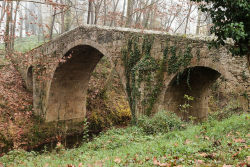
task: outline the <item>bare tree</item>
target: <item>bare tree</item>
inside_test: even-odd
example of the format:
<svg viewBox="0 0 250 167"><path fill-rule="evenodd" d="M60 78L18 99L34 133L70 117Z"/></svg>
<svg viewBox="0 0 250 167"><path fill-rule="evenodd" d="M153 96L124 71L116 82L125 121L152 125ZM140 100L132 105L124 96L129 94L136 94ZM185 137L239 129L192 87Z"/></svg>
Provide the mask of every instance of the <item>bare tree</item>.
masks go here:
<svg viewBox="0 0 250 167"><path fill-rule="evenodd" d="M11 52L11 39L10 41L11 37L10 39L11 31L11 27L12 17L13 7L13 3L12 1L8 1L7 4L6 8L7 12L6 25L4 37L5 46L5 50L7 54Z"/></svg>
<svg viewBox="0 0 250 167"><path fill-rule="evenodd" d="M179 25L175 30L174 33L176 33L183 24L186 20L186 22L184 32L186 32L188 22L191 14L196 8L196 7L192 9L194 10L191 10L193 5L190 4L188 11L189 15L188 13L184 18L182 16L181 18L182 20Z"/></svg>
<svg viewBox="0 0 250 167"><path fill-rule="evenodd" d="M134 0L127 0L127 14L126 18L127 16L126 23L126 27L130 27L132 23L133 9Z"/></svg>
<svg viewBox="0 0 250 167"><path fill-rule="evenodd" d="M200 33L201 19L201 11L202 10L198 9L198 13L197 22L196 31L196 35L199 35Z"/></svg>
<svg viewBox="0 0 250 167"><path fill-rule="evenodd" d="M116 0L112 0L113 4L112 2L113 6L113 14L114 16L119 2L119 0L114 1ZM110 26L114 26L113 25L115 26L115 18L117 17L112 17L112 19L110 23Z"/></svg>
<svg viewBox="0 0 250 167"><path fill-rule="evenodd" d="M99 13L101 5L102 5L103 0L98 0L97 2L93 1L95 8L95 15L94 24L97 24L98 18Z"/></svg>
<svg viewBox="0 0 250 167"><path fill-rule="evenodd" d="M6 11L6 1L3 1L2 3L2 7L0 19L0 27L1 29L1 24L4 18Z"/></svg>
<svg viewBox="0 0 250 167"><path fill-rule="evenodd" d="M62 7L61 10L61 33L64 33L65 31L65 27L64 18L65 12L64 11L64 7ZM63 0L60 0L60 3L63 4Z"/></svg>
<svg viewBox="0 0 250 167"><path fill-rule="evenodd" d="M15 35L16 25L17 13L19 12L17 12L20 2L21 1L17 1L16 3L16 7L14 11L14 19L12 24L11 37L11 48L14 49L14 45Z"/></svg>
<svg viewBox="0 0 250 167"><path fill-rule="evenodd" d="M51 40L53 35L53 31L55 22L56 14L57 10L55 6L53 9L54 9L53 13L52 18L50 29L50 35L49 39Z"/></svg>
<svg viewBox="0 0 250 167"><path fill-rule="evenodd" d="M92 16L93 18L93 0L88 0L88 13L87 20L87 24L90 24L90 21L91 21L91 25L92 23L91 19L92 20L93 20Z"/></svg>
<svg viewBox="0 0 250 167"><path fill-rule="evenodd" d="M188 14L187 14L185 28L184 33L186 34L187 33L187 29L190 16L192 7L193 7L193 3L190 2L189 5Z"/></svg>
<svg viewBox="0 0 250 167"><path fill-rule="evenodd" d="M21 39L23 36L23 16L22 7L19 11L19 17L20 23L19 36Z"/></svg>
<svg viewBox="0 0 250 167"><path fill-rule="evenodd" d="M127 0L124 0L122 12L121 17L121 23L123 23L125 13L126 1Z"/></svg>

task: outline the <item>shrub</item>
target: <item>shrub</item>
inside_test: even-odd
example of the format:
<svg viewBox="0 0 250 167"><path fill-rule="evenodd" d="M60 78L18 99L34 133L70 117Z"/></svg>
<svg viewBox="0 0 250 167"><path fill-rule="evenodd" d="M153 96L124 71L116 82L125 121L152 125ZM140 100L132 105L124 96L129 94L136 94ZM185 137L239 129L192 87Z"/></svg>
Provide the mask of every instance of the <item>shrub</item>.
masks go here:
<svg viewBox="0 0 250 167"><path fill-rule="evenodd" d="M143 116L139 117L138 120L137 126L143 129L143 131L147 134L166 133L170 131L181 129L185 126L182 126L185 124L175 113L169 112L163 110L156 113L153 117Z"/></svg>

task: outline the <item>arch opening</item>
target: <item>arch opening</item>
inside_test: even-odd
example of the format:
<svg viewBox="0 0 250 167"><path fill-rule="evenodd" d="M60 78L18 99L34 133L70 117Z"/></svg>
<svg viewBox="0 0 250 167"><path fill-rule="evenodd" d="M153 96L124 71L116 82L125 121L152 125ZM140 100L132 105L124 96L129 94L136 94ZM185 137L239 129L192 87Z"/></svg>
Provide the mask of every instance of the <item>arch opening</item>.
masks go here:
<svg viewBox="0 0 250 167"><path fill-rule="evenodd" d="M27 71L27 81L26 86L27 84L27 88L29 91L33 91L33 66L30 66Z"/></svg>
<svg viewBox="0 0 250 167"><path fill-rule="evenodd" d="M100 51L93 47L88 45L78 45L67 52L64 57L67 61L64 63L60 63L56 69L51 83L46 114L46 121L53 121L66 120L77 119L85 117L86 111L86 104L88 84L90 79L91 74L100 60L104 55Z"/></svg>
<svg viewBox="0 0 250 167"><path fill-rule="evenodd" d="M191 67L186 69L181 73L177 74L171 81L166 91L164 99L164 107L166 110L173 111L186 120L189 120L190 116L197 118L201 120L207 117L208 109L208 91L211 84L215 82L221 75L219 72L208 67L198 66L194 66L196 67ZM181 111L181 105L186 104L190 104L191 107L187 107L186 112ZM188 100L183 97L186 95L194 97L194 100Z"/></svg>

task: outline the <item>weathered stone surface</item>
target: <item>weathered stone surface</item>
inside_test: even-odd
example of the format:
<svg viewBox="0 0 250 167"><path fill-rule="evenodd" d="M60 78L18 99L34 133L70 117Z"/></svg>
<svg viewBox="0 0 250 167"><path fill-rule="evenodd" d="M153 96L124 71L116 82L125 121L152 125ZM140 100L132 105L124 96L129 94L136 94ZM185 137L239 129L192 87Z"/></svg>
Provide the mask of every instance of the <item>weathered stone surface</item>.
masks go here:
<svg viewBox="0 0 250 167"><path fill-rule="evenodd" d="M36 114L48 121L69 120L78 118L84 118L86 111L86 94L88 82L91 74L99 60L104 56L108 57L118 73L125 90L126 82L125 71L122 61L122 55L121 50L127 47L127 40L132 36L139 36L141 42L144 35L154 36L154 42L151 51L151 55L159 60L163 55L163 51L167 44L176 46L177 50L184 50L189 45L192 49L191 51L194 57L187 69L191 69L190 80L191 90L185 82L185 78L188 70L184 70L184 74L180 80L182 85L176 84L176 74L169 75L165 72L164 77L164 85L160 94L154 106L155 111L161 108L174 111L178 111L178 106L183 103L183 97L185 93L195 97L191 114L199 118L204 118L207 114L207 88L221 75L240 91L244 91L248 88L247 92L249 95L249 74L246 65L246 60L243 58L232 58L224 48L208 50L207 41L194 38L188 38L180 36L175 36L160 32L135 30L122 28L119 29L113 28L90 26L82 26L63 34L51 41L46 43L26 54L25 63L20 63L19 68L22 75L26 82L29 89L33 90L34 107ZM248 80L243 79L239 77L244 70ZM197 53L198 49L200 52L199 59ZM62 58L67 61L62 63ZM139 114L140 107L137 106ZM139 43L140 47L143 44Z"/></svg>

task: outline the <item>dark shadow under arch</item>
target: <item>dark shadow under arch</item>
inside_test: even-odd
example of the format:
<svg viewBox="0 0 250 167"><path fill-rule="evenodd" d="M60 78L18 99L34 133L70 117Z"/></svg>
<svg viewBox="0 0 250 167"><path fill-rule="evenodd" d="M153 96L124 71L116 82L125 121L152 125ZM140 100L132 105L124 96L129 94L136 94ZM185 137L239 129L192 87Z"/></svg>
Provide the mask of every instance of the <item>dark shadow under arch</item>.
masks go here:
<svg viewBox="0 0 250 167"><path fill-rule="evenodd" d="M91 74L99 61L104 55L99 51L95 48L88 45L78 45L67 52L64 57L68 60L64 63L60 63L55 71L50 88L47 109L46 117L46 121L67 120L73 119L77 119L85 117L86 111L86 103L88 84Z"/></svg>
<svg viewBox="0 0 250 167"><path fill-rule="evenodd" d="M164 99L164 106L167 110L176 112L177 114L187 120L189 116L192 116L201 119L205 118L207 116L208 106L208 90L209 86L213 83L219 78L221 74L219 72L208 67L198 66L194 66L196 67L191 67L186 69L181 73L177 74L172 80L168 86ZM184 104L185 102L184 95L186 94L195 98L194 99L194 100L190 102L191 106L188 113L182 113L180 110L180 105Z"/></svg>

